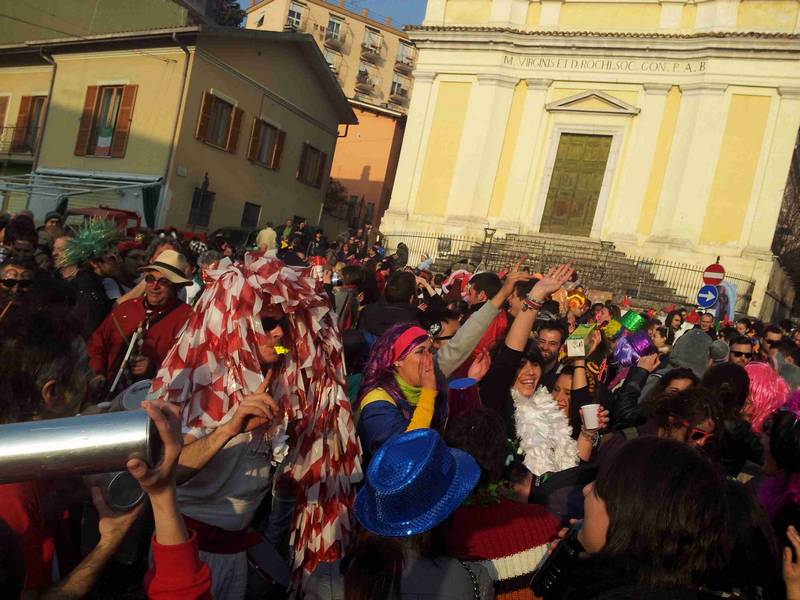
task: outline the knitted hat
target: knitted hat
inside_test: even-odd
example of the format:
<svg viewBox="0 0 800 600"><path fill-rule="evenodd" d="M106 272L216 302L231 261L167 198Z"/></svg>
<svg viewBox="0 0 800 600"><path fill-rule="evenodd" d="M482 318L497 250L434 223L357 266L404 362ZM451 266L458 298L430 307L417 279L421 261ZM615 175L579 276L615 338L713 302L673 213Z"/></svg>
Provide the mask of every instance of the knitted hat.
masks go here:
<svg viewBox="0 0 800 600"><path fill-rule="evenodd" d="M669 361L672 366L689 368L694 372L697 377L701 378L706 370L710 347L712 343L711 338L704 332L698 329L687 330L675 343Z"/></svg>
<svg viewBox="0 0 800 600"><path fill-rule="evenodd" d="M709 349L709 356L711 359L713 365L725 364L728 360L730 350L728 345L725 341L719 340L714 340Z"/></svg>
<svg viewBox="0 0 800 600"><path fill-rule="evenodd" d="M46 213L44 221L46 222L52 219L58 219L60 223L64 216L60 213L56 211L51 211L47 213Z"/></svg>

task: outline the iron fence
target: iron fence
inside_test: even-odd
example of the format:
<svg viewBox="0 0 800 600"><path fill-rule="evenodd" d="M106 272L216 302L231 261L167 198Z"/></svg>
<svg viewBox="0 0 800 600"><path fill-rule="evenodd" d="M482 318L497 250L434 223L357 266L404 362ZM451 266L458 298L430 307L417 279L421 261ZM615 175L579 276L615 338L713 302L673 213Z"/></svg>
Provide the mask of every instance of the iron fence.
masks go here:
<svg viewBox="0 0 800 600"><path fill-rule="evenodd" d="M523 254L527 256L524 267L531 271L541 272L554 265L567 262L575 267L582 283L590 289L609 291L618 297L628 296L644 305L661 307L672 304L695 307L697 293L702 284L703 269L694 264L650 258L630 256L616 250L613 243L589 240L577 245L574 239L555 236L533 235L511 235L481 238L465 236L440 235L433 233L395 232L382 235L388 253L393 253L401 241L409 248L409 266L417 267L427 256L433 271L446 273L461 267L473 271L480 269L499 271L513 264ZM754 281L744 276L728 273L725 280L736 284L735 312L747 314L753 291Z"/></svg>

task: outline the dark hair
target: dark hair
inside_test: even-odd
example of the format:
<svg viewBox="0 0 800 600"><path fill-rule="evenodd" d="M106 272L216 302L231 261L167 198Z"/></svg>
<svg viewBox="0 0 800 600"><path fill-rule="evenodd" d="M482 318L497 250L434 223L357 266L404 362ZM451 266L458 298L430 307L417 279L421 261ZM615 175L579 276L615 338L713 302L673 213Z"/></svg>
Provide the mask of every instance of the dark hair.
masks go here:
<svg viewBox="0 0 800 600"><path fill-rule="evenodd" d="M492 272L483 272L473 276L469 281L469 285L478 293L483 292L489 300L498 293L502 287L502 283L498 275Z"/></svg>
<svg viewBox="0 0 800 600"><path fill-rule="evenodd" d="M405 271L397 271L388 278L384 292L384 296L387 302L407 303L411 303L415 297L416 293L416 279L412 273Z"/></svg>
<svg viewBox="0 0 800 600"><path fill-rule="evenodd" d="M729 508L725 494L726 481L723 473L692 447L673 440L646 436L627 442L612 459L602 464L594 487L596 495L605 502L609 518L606 544L597 557L623 563L629 572L637 573L640 585L658 589L680 588L699 585L708 571L725 565L718 549L728 546L731 529Z"/></svg>
<svg viewBox="0 0 800 600"><path fill-rule="evenodd" d="M5 245L12 246L17 241L26 241L36 246L38 241L38 237L33 219L25 215L20 214L11 219L6 227L4 241Z"/></svg>
<svg viewBox="0 0 800 600"><path fill-rule="evenodd" d="M753 342L747 337L742 335L738 335L738 336L732 339L729 343L730 346L737 345L746 345L753 346Z"/></svg>
<svg viewBox="0 0 800 600"><path fill-rule="evenodd" d="M781 329L788 332L793 330L793 326L792 322L788 319L782 319L778 324Z"/></svg>
<svg viewBox="0 0 800 600"><path fill-rule="evenodd" d="M30 253L12 252L7 257L0 265L0 270L1 270L8 266L14 266L34 272L38 271L37 264Z"/></svg>
<svg viewBox="0 0 800 600"><path fill-rule="evenodd" d="M424 324L427 328L435 323L439 323L451 321L456 321L460 320L459 314L454 311L445 307L437 309L431 309L425 313Z"/></svg>
<svg viewBox="0 0 800 600"><path fill-rule="evenodd" d="M782 336L783 336L783 332L778 326L774 325L770 325L766 326L764 330L764 336L771 333L774 334L778 334Z"/></svg>
<svg viewBox="0 0 800 600"><path fill-rule="evenodd" d="M146 251L148 265L154 260L156 251L159 247L167 245L180 254L186 255L183 245L180 241L170 236L158 237L152 239ZM222 236L217 236L210 245L211 249L215 249L222 252L222 247L217 248L214 242L218 238L222 238Z"/></svg>
<svg viewBox="0 0 800 600"><path fill-rule="evenodd" d="M652 328L656 328L657 329L661 327L661 322L657 319L648 319L644 328L646 330L648 330Z"/></svg>
<svg viewBox="0 0 800 600"><path fill-rule="evenodd" d="M741 365L730 363L715 365L706 370L701 381L700 385L714 393L719 402L722 413L722 418L726 420L739 418L750 392L750 380L746 370Z"/></svg>
<svg viewBox="0 0 800 600"><path fill-rule="evenodd" d="M560 333L560 340L562 344L567 336L566 329L560 321L544 320L541 321L537 321L537 325L535 330L537 334L541 333L543 331L554 331Z"/></svg>
<svg viewBox="0 0 800 600"><path fill-rule="evenodd" d="M611 303L607 303L606 305L612 317L618 321L621 317L621 310L619 306Z"/></svg>
<svg viewBox="0 0 800 600"><path fill-rule="evenodd" d="M726 483L726 496L730 510L730 537L725 539L725 546L720 547L720 553L724 558L724 563L720 571L714 569L705 577L705 587L712 590L725 591L740 590L739 598L758 598L763 596L763 590L770 589L780 581L780 548L768 515L756 499L752 491L737 480L729 478Z"/></svg>
<svg viewBox="0 0 800 600"><path fill-rule="evenodd" d="M658 404L655 408L655 418L659 427L668 432L675 428L684 428L683 423L688 423L689 428L697 427L710 419L714 425L715 438L703 445L703 451L707 456L717 459L720 448L719 439L723 432L720 406L718 401L711 390L701 387L693 387L677 393L662 395L658 398Z"/></svg>
<svg viewBox="0 0 800 600"><path fill-rule="evenodd" d="M462 450L470 454L476 461L481 468L484 480L480 483L493 483L499 481L503 475L508 449L505 424L499 414L495 410L485 407L479 407L466 415L449 420L444 435L444 441L448 446Z"/></svg>
<svg viewBox="0 0 800 600"><path fill-rule="evenodd" d="M527 344L521 357L520 368L527 362L543 367L545 363L537 344L535 340L530 340Z"/></svg>
<svg viewBox="0 0 800 600"><path fill-rule="evenodd" d="M536 282L535 280L524 280L516 283L514 289L514 293L520 298L524 298L530 293L534 286Z"/></svg>
<svg viewBox="0 0 800 600"><path fill-rule="evenodd" d="M765 425L765 429L769 435L770 453L778 466L789 474L800 472L800 420L794 412L787 410L778 410Z"/></svg>
<svg viewBox="0 0 800 600"><path fill-rule="evenodd" d="M362 287L366 280L366 272L364 268L359 266L346 266L342 268L341 273L342 282L344 285Z"/></svg>
<svg viewBox="0 0 800 600"><path fill-rule="evenodd" d="M42 388L48 381L55 381L58 393L67 396L67 400L83 401L85 396L85 386L90 372L83 341L79 336L80 327L66 319L60 307L56 306L46 307L18 305L11 319L8 314L0 326L0 355L4 356L0 364L0 380L3 384L0 388L0 423L12 423L32 420L42 409Z"/></svg>
<svg viewBox="0 0 800 600"><path fill-rule="evenodd" d="M670 383L676 380L684 379L688 379L692 381L692 385L696 385L699 383L699 379L692 370L692 369L684 367L679 367L670 370L663 375L659 383L659 386L662 391L666 389Z"/></svg>
<svg viewBox="0 0 800 600"><path fill-rule="evenodd" d="M348 554L340 563L340 572L344 577L344 600L367 600L400 598L400 584L406 560L405 556L410 552L429 559L434 559L445 555L448 521L444 521L429 531L411 537L381 537L362 528L358 532L354 543Z"/></svg>
<svg viewBox="0 0 800 600"><path fill-rule="evenodd" d="M741 318L736 321L737 324L742 324L746 326L747 330L751 329L752 325L751 321L747 318Z"/></svg>

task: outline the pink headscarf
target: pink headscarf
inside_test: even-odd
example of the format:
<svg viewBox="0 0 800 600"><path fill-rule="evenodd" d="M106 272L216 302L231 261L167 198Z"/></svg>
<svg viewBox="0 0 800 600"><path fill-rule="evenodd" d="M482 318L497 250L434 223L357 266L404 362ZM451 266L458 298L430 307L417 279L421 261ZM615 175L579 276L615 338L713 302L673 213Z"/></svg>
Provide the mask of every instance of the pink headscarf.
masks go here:
<svg viewBox="0 0 800 600"><path fill-rule="evenodd" d="M222 260L219 270L210 274L214 280L199 299L186 326L152 384L148 399L160 398L183 405L183 424L192 427L216 427L227 415L232 414L245 396L254 393L263 380L257 347L267 339L259 318L264 305L279 305L286 315L290 353L286 355L269 391L286 415L289 450L283 481L298 497L293 517L292 539L295 551L294 578L296 586L322 562L338 559L343 553L351 531L349 513L354 496L352 483L361 480L360 448L346 391L341 334L321 284L311 276L311 270L290 268L277 259L258 254L246 254L243 264ZM273 437L281 424L266 429L264 435Z"/></svg>
<svg viewBox="0 0 800 600"><path fill-rule="evenodd" d="M789 388L785 381L779 376L768 363L752 362L745 366L750 382L750 394L749 401L745 408L745 412L749 415L752 429L755 433L761 433L764 421L776 411L783 407L789 396Z"/></svg>

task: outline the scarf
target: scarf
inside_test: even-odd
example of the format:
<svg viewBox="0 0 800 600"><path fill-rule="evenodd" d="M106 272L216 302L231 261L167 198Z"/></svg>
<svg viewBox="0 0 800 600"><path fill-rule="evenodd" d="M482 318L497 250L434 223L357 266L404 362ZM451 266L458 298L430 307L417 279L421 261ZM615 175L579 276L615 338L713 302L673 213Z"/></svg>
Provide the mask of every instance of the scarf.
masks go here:
<svg viewBox="0 0 800 600"><path fill-rule="evenodd" d="M408 404L412 407L416 407L418 405L422 389L411 385L404 381L399 375L395 375L398 386Z"/></svg>
<svg viewBox="0 0 800 600"><path fill-rule="evenodd" d="M540 387L532 396L528 397L521 394L512 387L511 394L514 404L514 415L517 435L520 440L520 449L525 453L524 465L536 476L549 472L558 472L576 466L578 462L576 441L571 438L572 429L567 418L559 409L551 394L544 387Z"/></svg>

